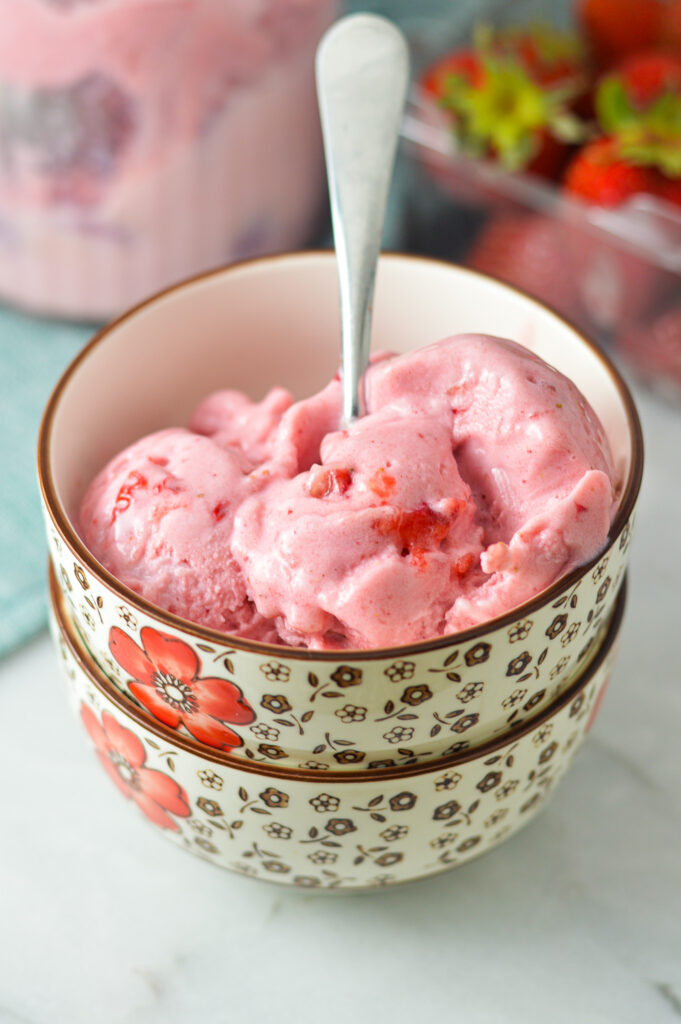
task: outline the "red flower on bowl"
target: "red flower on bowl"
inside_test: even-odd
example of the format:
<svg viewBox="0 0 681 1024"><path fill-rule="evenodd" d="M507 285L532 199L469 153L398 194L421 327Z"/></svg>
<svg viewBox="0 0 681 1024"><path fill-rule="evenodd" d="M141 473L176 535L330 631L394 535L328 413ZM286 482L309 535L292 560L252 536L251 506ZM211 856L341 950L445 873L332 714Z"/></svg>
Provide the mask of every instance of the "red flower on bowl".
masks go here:
<svg viewBox="0 0 681 1024"><path fill-rule="evenodd" d="M227 750L243 745L243 740L224 723L247 724L255 720L255 713L235 684L227 680L200 676L201 663L191 646L183 641L147 626L140 631L142 648L127 634L117 627L112 627L109 634L109 648L116 661L134 679L128 684L131 694L157 719L175 730L181 723L195 739L212 747Z"/></svg>
<svg viewBox="0 0 681 1024"><path fill-rule="evenodd" d="M85 704L81 704L81 719L96 748L97 755L102 765L115 784L127 799L132 799L146 816L155 824L173 831L179 831L179 826L169 814L187 818L191 813L186 792L178 783L163 772L146 767L146 754L142 742L134 733L120 725L107 711L102 712L101 724L91 709Z"/></svg>

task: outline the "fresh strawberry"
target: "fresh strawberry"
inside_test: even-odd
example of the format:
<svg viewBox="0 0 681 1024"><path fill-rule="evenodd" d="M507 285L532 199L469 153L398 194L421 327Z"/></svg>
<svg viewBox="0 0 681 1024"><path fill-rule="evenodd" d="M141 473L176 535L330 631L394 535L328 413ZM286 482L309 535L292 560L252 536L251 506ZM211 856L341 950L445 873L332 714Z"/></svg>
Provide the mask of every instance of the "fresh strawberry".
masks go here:
<svg viewBox="0 0 681 1024"><path fill-rule="evenodd" d="M603 81L608 82L614 80L619 83L625 94L629 103L639 113L644 112L668 93L679 95L681 91L681 55L658 49L637 52L618 65Z"/></svg>
<svg viewBox="0 0 681 1024"><path fill-rule="evenodd" d="M681 392L681 305L676 305L654 319L652 323L636 323L622 331L616 338L616 348L637 370L646 379L661 385L678 396Z"/></svg>
<svg viewBox="0 0 681 1024"><path fill-rule="evenodd" d="M538 215L513 215L500 216L488 222L482 230L468 255L467 264L471 267L513 285L541 300L568 318L578 319L580 310L573 274L566 261L565 247L560 224L550 218Z"/></svg>
<svg viewBox="0 0 681 1024"><path fill-rule="evenodd" d="M469 156L495 158L508 171L526 170L550 177L555 176L565 159L566 144L582 138L583 127L570 108L570 104L584 89L582 53L572 37L543 28L525 31L505 31L495 34L486 29L477 30L475 47L449 54L430 68L422 79L422 88L427 98L435 101L448 117L460 151Z"/></svg>
<svg viewBox="0 0 681 1024"><path fill-rule="evenodd" d="M672 282L672 278L655 266L652 262L616 240L610 240L607 235L588 231L566 221L566 239L574 260L575 278L581 301L591 320L601 329L617 329L629 319L641 317L658 302ZM577 156L566 173L564 184L566 194L602 207L617 208L641 193L673 200L663 192L673 183L655 166L638 166L623 158L620 140L605 138L589 144Z"/></svg>
<svg viewBox="0 0 681 1024"><path fill-rule="evenodd" d="M606 67L635 52L655 45L659 38L665 6L658 0L579 0L577 7L577 18L583 33L599 63Z"/></svg>
<svg viewBox="0 0 681 1024"><path fill-rule="evenodd" d="M677 48L681 47L681 0L669 0L666 4L662 15L659 36L659 42L663 45Z"/></svg>
<svg viewBox="0 0 681 1024"><path fill-rule="evenodd" d="M590 203L606 207L617 207L638 193L658 194L661 175L652 167L636 166L621 157L618 140L605 138L591 143L581 149L568 168L564 180L564 188L567 193Z"/></svg>

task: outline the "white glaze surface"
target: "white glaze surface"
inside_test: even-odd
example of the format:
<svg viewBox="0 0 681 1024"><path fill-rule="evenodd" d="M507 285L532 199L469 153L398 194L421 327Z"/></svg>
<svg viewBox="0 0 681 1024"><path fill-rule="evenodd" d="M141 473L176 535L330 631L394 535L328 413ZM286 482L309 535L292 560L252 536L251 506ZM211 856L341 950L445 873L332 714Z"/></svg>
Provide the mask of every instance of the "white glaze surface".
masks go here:
<svg viewBox="0 0 681 1024"><path fill-rule="evenodd" d="M293 1022L465 1021L469 1024L521 1024L548 1019L554 1024L670 1024L681 1017L681 794L678 753L681 707L678 679L678 514L681 484L667 469L678 464L679 413L637 393L647 441L647 467L632 553L629 601L614 678L593 731L545 813L488 856L433 879L390 891L332 898L259 884L218 870L163 841L102 777L80 725L72 716L47 634L0 666L0 772L3 782L0 856L0 1024L122 1024L225 1020Z"/></svg>

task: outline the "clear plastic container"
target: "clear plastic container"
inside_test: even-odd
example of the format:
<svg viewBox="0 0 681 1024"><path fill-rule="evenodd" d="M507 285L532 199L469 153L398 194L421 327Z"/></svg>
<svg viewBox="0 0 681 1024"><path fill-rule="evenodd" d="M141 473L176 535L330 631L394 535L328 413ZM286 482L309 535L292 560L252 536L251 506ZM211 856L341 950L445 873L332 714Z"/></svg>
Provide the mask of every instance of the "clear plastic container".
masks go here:
<svg viewBox="0 0 681 1024"><path fill-rule="evenodd" d="M315 229L323 195L323 167L314 82L314 54L317 42L337 12L337 0L0 0L0 297L37 312L82 319L105 318L184 276L241 258L300 246Z"/></svg>
<svg viewBox="0 0 681 1024"><path fill-rule="evenodd" d="M590 206L562 195L560 187L525 173L507 174L489 161L472 161L456 152L455 140L444 114L415 86L402 130L413 165L405 243L414 251L453 260L494 274L551 305L636 371L639 377L676 401L681 400L681 209L649 195L638 195L614 210ZM437 47L432 47L433 25L426 36L414 29L413 51L417 56L417 72L457 45L462 46L470 37L471 21ZM513 8L514 20L523 23L523 4ZM509 8L501 15L508 24Z"/></svg>

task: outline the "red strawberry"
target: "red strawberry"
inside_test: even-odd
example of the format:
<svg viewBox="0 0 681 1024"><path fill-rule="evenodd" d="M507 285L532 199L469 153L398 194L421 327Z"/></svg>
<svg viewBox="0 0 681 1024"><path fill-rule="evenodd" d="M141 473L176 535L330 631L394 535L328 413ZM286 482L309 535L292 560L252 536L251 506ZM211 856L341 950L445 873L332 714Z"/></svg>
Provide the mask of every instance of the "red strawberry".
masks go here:
<svg viewBox="0 0 681 1024"><path fill-rule="evenodd" d="M645 110L667 93L674 93L678 95L681 90L681 55L657 49L639 52L628 58L615 68L611 73L613 77L621 82L629 102L640 112Z"/></svg>
<svg viewBox="0 0 681 1024"><path fill-rule="evenodd" d="M637 323L621 332L616 339L616 345L619 352L624 355L645 379L664 385L667 390L675 393L677 398L681 392L681 305L676 305L655 319L652 323Z"/></svg>
<svg viewBox="0 0 681 1024"><path fill-rule="evenodd" d="M657 194L660 187L660 174L653 168L636 166L621 158L618 140L605 138L591 143L581 149L568 168L564 180L565 191L593 204L609 207L617 206L639 193Z"/></svg>
<svg viewBox="0 0 681 1024"><path fill-rule="evenodd" d="M664 45L672 47L681 47L681 0L668 0L662 15L659 37L659 41Z"/></svg>
<svg viewBox="0 0 681 1024"><path fill-rule="evenodd" d="M659 37L664 10L663 4L658 0L579 0L577 7L577 17L583 33L599 62L604 66L608 66L635 52L655 45Z"/></svg>
<svg viewBox="0 0 681 1024"><path fill-rule="evenodd" d="M565 247L560 224L550 218L538 215L502 215L488 222L482 230L468 255L467 265L519 288L544 302L568 318L578 319L580 310L573 274L566 260Z"/></svg>
<svg viewBox="0 0 681 1024"><path fill-rule="evenodd" d="M600 328L610 329L617 328L628 319L642 316L658 301L674 279L624 244L566 222L568 244L574 258L576 283L583 305L593 322ZM619 140L605 138L584 147L567 170L564 183L566 193L589 203L604 207L619 207L640 193L661 197L663 188L672 183L654 166L637 166L622 158Z"/></svg>
<svg viewBox="0 0 681 1024"><path fill-rule="evenodd" d="M485 29L477 31L476 47L451 53L429 68L421 82L426 97L436 101L449 120L460 151L469 156L494 158L509 172L524 169L550 177L555 176L565 159L566 143L575 141L582 136L582 127L568 105L584 88L582 53L572 37L548 29L509 31L493 34Z"/></svg>

